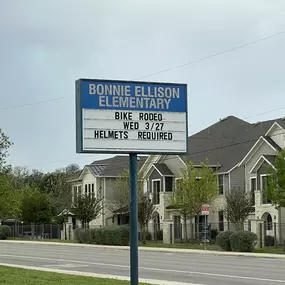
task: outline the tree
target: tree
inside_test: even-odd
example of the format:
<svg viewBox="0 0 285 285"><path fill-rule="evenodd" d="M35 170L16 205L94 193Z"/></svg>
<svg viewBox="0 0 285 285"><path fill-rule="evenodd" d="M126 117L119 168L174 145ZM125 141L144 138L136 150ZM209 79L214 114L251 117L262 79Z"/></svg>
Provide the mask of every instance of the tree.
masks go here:
<svg viewBox="0 0 285 285"><path fill-rule="evenodd" d="M27 185L21 191L22 196L21 199L21 208L22 220L26 222L37 224L41 224L50 223L52 216L52 206L51 204L52 200L48 194L41 191L38 188Z"/></svg>
<svg viewBox="0 0 285 285"><path fill-rule="evenodd" d="M119 214L129 210L129 202L130 182L130 178L129 171L125 170L117 179L116 184L114 188L114 200L111 209L114 213ZM145 235L148 224L151 219L154 210L154 206L153 202L149 198L148 193L144 193L143 188L144 180L140 175L138 178L138 220L140 225L142 236L142 240L145 244L146 235Z"/></svg>
<svg viewBox="0 0 285 285"><path fill-rule="evenodd" d="M269 169L268 184L267 193L270 200L277 206L281 207L285 207L285 149L284 149L277 154L275 163L275 167L270 167Z"/></svg>
<svg viewBox="0 0 285 285"><path fill-rule="evenodd" d="M146 230L148 226L148 224L153 214L154 210L154 205L150 198L149 199L148 193L143 193L142 189L139 193L138 213L138 221L140 225L141 228L142 238L141 238L144 244L146 241Z"/></svg>
<svg viewBox="0 0 285 285"><path fill-rule="evenodd" d="M12 145L12 143L7 135L3 132L1 128L0 129L0 173L3 172L7 171L9 170L9 166L6 165L6 159L8 155L8 150Z"/></svg>
<svg viewBox="0 0 285 285"><path fill-rule="evenodd" d="M129 209L129 191L130 185L129 176L129 172L127 171L123 171L121 175L117 177L115 185L113 189L114 189L114 198L112 202L109 206L110 210L114 213L119 214L121 214L127 210L125 209Z"/></svg>
<svg viewBox="0 0 285 285"><path fill-rule="evenodd" d="M233 188L233 189L225 194L225 197L224 212L227 218L233 225L236 230L243 230L243 226L245 221L251 212L252 210L252 199L251 195L244 190L239 188Z"/></svg>
<svg viewBox="0 0 285 285"><path fill-rule="evenodd" d="M187 229L186 220L194 216L197 216L198 223L197 224L197 234L199 231L199 218L201 210L201 206L205 203L210 203L215 196L217 195L218 191L217 174L212 168L208 166L208 162L204 163L201 163L199 167L194 167L193 162L188 162L185 168L181 169L181 173L177 188L174 193L173 199L171 203L177 210L181 215L184 220L185 237L187 240Z"/></svg>
<svg viewBox="0 0 285 285"><path fill-rule="evenodd" d="M47 173L44 177L43 179L44 191L50 194L52 201L52 211L54 216L56 216L65 209L65 210L69 211L71 208L72 199L71 186L68 181L68 180L70 173L66 173L65 170L60 171L58 170L51 173Z"/></svg>
<svg viewBox="0 0 285 285"><path fill-rule="evenodd" d="M14 191L11 177L4 173L0 173L0 220L3 220L9 218L16 218L18 217L20 213L20 208L18 192Z"/></svg>
<svg viewBox="0 0 285 285"><path fill-rule="evenodd" d="M80 168L78 164L71 164L66 167L66 172L69 173L74 173L80 170Z"/></svg>
<svg viewBox="0 0 285 285"><path fill-rule="evenodd" d="M95 197L95 195L91 195L79 194L75 200L72 207L72 211L75 215L81 222L83 227L85 228L89 228L89 222L97 218L100 213L102 209L103 205L102 200L104 199Z"/></svg>

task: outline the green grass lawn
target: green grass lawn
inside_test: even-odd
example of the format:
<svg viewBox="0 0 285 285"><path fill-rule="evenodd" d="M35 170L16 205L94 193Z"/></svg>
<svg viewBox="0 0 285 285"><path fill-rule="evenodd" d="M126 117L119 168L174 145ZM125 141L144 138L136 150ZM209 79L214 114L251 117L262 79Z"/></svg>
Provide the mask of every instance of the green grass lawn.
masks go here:
<svg viewBox="0 0 285 285"><path fill-rule="evenodd" d="M285 254L285 252L283 248L284 247L278 247L276 248L272 246L273 247L267 247L255 249L254 252L259 253L275 254Z"/></svg>
<svg viewBox="0 0 285 285"><path fill-rule="evenodd" d="M130 281L124 281L109 279L105 279L89 277L77 276L47 272L36 271L17 268L2 266L0 266L0 284L3 285L128 285ZM139 284L143 285L142 283Z"/></svg>
<svg viewBox="0 0 285 285"><path fill-rule="evenodd" d="M173 244L164 244L163 242L159 242L147 241L146 244L141 244L141 243L138 245L145 247L152 247L171 248L190 249L204 250L205 248L205 244L203 243L182 243L178 242ZM212 244L207 243L206 248L206 250L212 250L219 251L221 250L220 247L214 244L210 245Z"/></svg>

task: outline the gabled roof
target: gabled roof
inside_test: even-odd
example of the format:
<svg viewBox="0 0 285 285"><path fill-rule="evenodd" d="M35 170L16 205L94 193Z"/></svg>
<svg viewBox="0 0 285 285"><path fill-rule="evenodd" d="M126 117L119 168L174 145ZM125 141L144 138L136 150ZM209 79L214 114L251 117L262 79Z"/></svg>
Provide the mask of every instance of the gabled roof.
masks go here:
<svg viewBox="0 0 285 285"><path fill-rule="evenodd" d="M264 155L264 157L269 163L270 164L273 166L275 166L276 162L276 156L274 155Z"/></svg>
<svg viewBox="0 0 285 285"><path fill-rule="evenodd" d="M250 123L233 116L230 116L193 135L188 138L189 148L189 154L180 156L184 161L191 160L196 166L207 159L211 165L220 165L219 172L227 172L236 166L246 155L261 136L264 136L275 121L281 126L285 128L285 120L280 119L264 121L253 124ZM266 137L267 142L276 148L276 146L272 139Z"/></svg>
<svg viewBox="0 0 285 285"><path fill-rule="evenodd" d="M270 142L272 141L275 145L274 141L268 138L261 136L251 148L246 154L242 160L240 161L239 166L245 165L244 164L247 160L264 142L275 151L278 151L278 149L276 149Z"/></svg>
<svg viewBox="0 0 285 285"><path fill-rule="evenodd" d="M274 155L262 155L256 162L250 170L249 173L251 173L255 172L261 167L264 162L265 162L270 165L274 168L275 168L275 162L276 156Z"/></svg>
<svg viewBox="0 0 285 285"><path fill-rule="evenodd" d="M283 149L276 143L275 142L271 137L267 136L264 137L264 138L272 147L278 151L280 151Z"/></svg>
<svg viewBox="0 0 285 285"><path fill-rule="evenodd" d="M172 176L174 175L170 169L163 163L154 163L153 165L162 176Z"/></svg>

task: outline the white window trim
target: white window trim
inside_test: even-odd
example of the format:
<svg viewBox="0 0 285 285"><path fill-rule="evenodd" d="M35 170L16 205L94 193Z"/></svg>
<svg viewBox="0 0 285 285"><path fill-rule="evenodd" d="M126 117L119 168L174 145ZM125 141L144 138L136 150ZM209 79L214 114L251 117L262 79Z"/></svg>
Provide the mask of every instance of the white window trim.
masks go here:
<svg viewBox="0 0 285 285"><path fill-rule="evenodd" d="M158 193L162 192L161 189L162 191L161 186L161 179L153 179L151 180L152 186L152 192L151 193L153 196L154 192L154 182L155 182L159 181L160 183L160 192ZM159 204L154 204L154 206L157 206L161 204Z"/></svg>
<svg viewBox="0 0 285 285"><path fill-rule="evenodd" d="M263 205L267 205L271 203L263 203L263 189L264 191L263 186L263 177L267 177L270 175L268 174L261 174L260 177L260 183L261 197L261 204Z"/></svg>
<svg viewBox="0 0 285 285"><path fill-rule="evenodd" d="M219 193L220 197L221 196L225 195L225 174L219 173L218 174L218 178L217 176L218 184L218 188L220 186L219 183L219 176L222 175L223 179L223 194L220 194L220 190Z"/></svg>
<svg viewBox="0 0 285 285"><path fill-rule="evenodd" d="M250 183L249 192L251 192L252 191L251 186L252 186L252 182L251 182L254 178L256 181L256 189L254 191L258 190L257 189L257 177L255 176L251 177L250 178Z"/></svg>

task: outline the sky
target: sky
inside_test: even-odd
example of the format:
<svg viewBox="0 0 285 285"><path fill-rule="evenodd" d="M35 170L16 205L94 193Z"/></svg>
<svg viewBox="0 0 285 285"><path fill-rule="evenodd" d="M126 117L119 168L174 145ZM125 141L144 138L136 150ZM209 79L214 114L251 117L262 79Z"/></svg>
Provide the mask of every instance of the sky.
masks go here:
<svg viewBox="0 0 285 285"><path fill-rule="evenodd" d="M189 134L194 133L216 122L221 118L231 115L253 122L285 116L285 56L285 33L223 54L227 50L285 31L285 0L223 0L183 0L146 0L142 1L120 0L99 1L95 0L48 0L44 1L32 0L0 0L0 128L10 137L14 144L10 151L9 163L49 172L75 162L82 167L95 160L110 157L110 155L86 154L77 154L75 146L75 81L79 78L96 78L105 79L157 81L187 83L188 90ZM201 59L215 54L219 55L202 60Z"/></svg>

